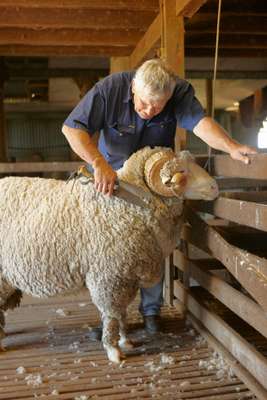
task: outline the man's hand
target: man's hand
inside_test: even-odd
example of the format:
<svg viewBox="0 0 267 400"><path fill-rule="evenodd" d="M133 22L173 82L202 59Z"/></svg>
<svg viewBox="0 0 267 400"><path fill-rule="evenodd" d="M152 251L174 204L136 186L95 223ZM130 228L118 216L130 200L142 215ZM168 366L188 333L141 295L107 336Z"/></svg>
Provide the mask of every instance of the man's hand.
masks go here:
<svg viewBox="0 0 267 400"><path fill-rule="evenodd" d="M114 186L117 176L117 174L102 156L98 156L100 157L96 157L92 164L94 169L94 175L95 187L97 191L102 193L111 196L113 192Z"/></svg>
<svg viewBox="0 0 267 400"><path fill-rule="evenodd" d="M257 153L256 149L253 148L249 146L236 143L233 149L233 150L230 151L230 155L234 160L238 160L244 162L242 163L249 164L250 162L250 160L248 156L250 154L255 154Z"/></svg>

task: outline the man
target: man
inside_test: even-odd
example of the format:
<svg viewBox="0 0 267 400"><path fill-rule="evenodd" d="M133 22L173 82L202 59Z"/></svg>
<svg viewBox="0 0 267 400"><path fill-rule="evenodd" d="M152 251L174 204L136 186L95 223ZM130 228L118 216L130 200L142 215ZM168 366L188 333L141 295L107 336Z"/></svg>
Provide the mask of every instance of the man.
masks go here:
<svg viewBox="0 0 267 400"><path fill-rule="evenodd" d="M65 122L62 130L73 150L85 161L94 168L95 188L104 194L112 195L117 171L133 152L145 146L165 146L174 148L174 142L176 126L192 131L211 147L228 153L234 159L249 163L248 153L256 153L252 148L242 145L231 139L223 129L212 119L206 116L200 102L195 98L193 88L187 81L180 79L158 58L144 62L135 72L124 72L110 75L97 83L84 97L68 117ZM162 303L162 283L148 289L141 289L141 297L140 312L142 313L146 330L150 333L155 333L159 330L158 317ZM100 134L98 149L92 140L92 135L99 130ZM101 336L100 331L98 336L99 340Z"/></svg>

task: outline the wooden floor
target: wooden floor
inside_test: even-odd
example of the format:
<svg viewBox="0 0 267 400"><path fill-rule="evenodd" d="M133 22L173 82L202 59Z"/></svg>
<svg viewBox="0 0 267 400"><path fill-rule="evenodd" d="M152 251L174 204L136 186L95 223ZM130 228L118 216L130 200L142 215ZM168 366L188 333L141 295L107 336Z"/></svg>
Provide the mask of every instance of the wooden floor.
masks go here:
<svg viewBox="0 0 267 400"><path fill-rule="evenodd" d="M108 361L101 344L90 339L90 328L98 324L98 315L86 291L76 297L59 298L42 301L30 298L25 299L20 308L8 312L6 319L6 330L7 336L3 341L6 351L1 354L0 373L0 399L71 399L78 400L101 399L189 399L212 400L257 399L232 372L223 359L210 348L205 341L190 325L186 324L174 310L164 307L162 311L163 323L163 332L156 337L149 337L142 329L141 319L137 310L137 302L130 308L129 323L130 336L135 344L135 348L127 353L127 359L119 365L114 365Z"/></svg>

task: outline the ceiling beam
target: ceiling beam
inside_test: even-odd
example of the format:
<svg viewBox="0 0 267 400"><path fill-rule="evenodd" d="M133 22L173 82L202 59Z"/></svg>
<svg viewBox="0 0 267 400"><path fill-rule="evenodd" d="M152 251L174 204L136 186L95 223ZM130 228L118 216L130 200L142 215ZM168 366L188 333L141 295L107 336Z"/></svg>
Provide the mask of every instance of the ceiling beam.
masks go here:
<svg viewBox="0 0 267 400"><path fill-rule="evenodd" d="M241 48L243 49L237 48L236 49L230 48L220 48L219 51L219 58L227 57L232 58L230 57L236 58L241 57L248 58L253 57L260 58L267 57L267 49L256 49L258 48L251 49ZM192 48L188 47L185 47L185 55L188 57L214 57L214 55L215 49L211 47L209 48L200 48L196 47Z"/></svg>
<svg viewBox="0 0 267 400"><path fill-rule="evenodd" d="M78 9L74 11L69 9L42 9L34 8L32 9L13 7L0 8L0 27L30 28L34 29L57 28L76 28L81 29L85 28L100 29L139 29L143 30L152 22L155 17L156 13L144 11L140 12L134 12L126 10L122 11L114 10L110 11L102 10L88 10Z"/></svg>
<svg viewBox="0 0 267 400"><path fill-rule="evenodd" d="M159 14L154 20L140 41L139 41L130 57L130 64L131 68L135 68L145 59L155 55L157 50L160 46L161 32L161 20ZM195 4L195 0L186 0L180 1L176 1L176 15L183 16L183 11L184 13L187 5L190 9L190 4ZM198 3L204 4L206 0L198 0ZM179 8L177 5L178 3L182 3Z"/></svg>
<svg viewBox="0 0 267 400"><path fill-rule="evenodd" d="M55 46L59 45L64 46L107 46L111 45L113 47L134 46L142 36L142 32L135 30L136 31L114 30L109 30L77 29L55 29L37 30L16 28L18 29L10 28L0 28L0 45L24 45L41 46Z"/></svg>
<svg viewBox="0 0 267 400"><path fill-rule="evenodd" d="M145 34L140 40L133 51L130 56L130 65L132 69L136 68L145 58L149 58L155 56L157 47L158 49L160 45L161 24L160 17L159 14L149 27Z"/></svg>
<svg viewBox="0 0 267 400"><path fill-rule="evenodd" d="M151 11L158 12L159 8L158 0L122 0L118 1L110 0L103 0L99 1L93 0L32 0L13 0L12 2L9 0L0 0L0 7L11 7L38 8L52 8L53 10L57 8L64 9L68 8L73 10L74 9L86 9L91 10L95 9L110 10L116 10L141 11Z"/></svg>
<svg viewBox="0 0 267 400"><path fill-rule="evenodd" d="M191 18L207 0L190 0L192 1L184 0L176 0L176 14L177 16L182 15L182 16Z"/></svg>
<svg viewBox="0 0 267 400"><path fill-rule="evenodd" d="M267 44L266 35L257 35L257 38L250 35L235 35L233 41L233 35L222 32L220 35L219 46L219 54L222 49L267 49ZM200 32L193 34L188 32L186 36L186 48L214 48L215 44L215 34L208 34Z"/></svg>
<svg viewBox="0 0 267 400"><path fill-rule="evenodd" d="M4 56L27 56L31 57L58 56L100 56L104 57L117 56L127 56L132 53L133 47L131 46L118 47L110 46L48 46L44 46L36 45L38 46L20 45L0 45L0 54Z"/></svg>
<svg viewBox="0 0 267 400"><path fill-rule="evenodd" d="M266 30L267 22L267 16L258 15L257 17L248 17L242 16L242 18L235 16L230 17L223 15L222 14L220 24L220 32L227 33L243 33L241 34L247 33L255 35L260 34L267 34ZM217 25L217 14L209 18L200 14L196 14L192 19L187 21L185 25L187 29L187 32L194 33L204 32L211 33L215 33Z"/></svg>

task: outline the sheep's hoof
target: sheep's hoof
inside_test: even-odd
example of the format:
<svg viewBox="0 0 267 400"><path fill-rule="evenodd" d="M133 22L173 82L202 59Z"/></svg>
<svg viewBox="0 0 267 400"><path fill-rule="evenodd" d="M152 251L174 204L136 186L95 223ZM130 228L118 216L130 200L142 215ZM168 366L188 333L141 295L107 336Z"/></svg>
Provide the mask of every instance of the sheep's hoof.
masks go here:
<svg viewBox="0 0 267 400"><path fill-rule="evenodd" d="M106 346L107 355L110 361L119 364L124 356L120 350L119 348L110 346Z"/></svg>
<svg viewBox="0 0 267 400"><path fill-rule="evenodd" d="M132 349L134 346L132 342L127 338L121 338L119 341L119 345L121 348L128 349Z"/></svg>

